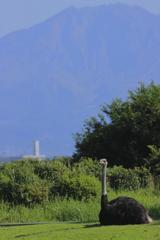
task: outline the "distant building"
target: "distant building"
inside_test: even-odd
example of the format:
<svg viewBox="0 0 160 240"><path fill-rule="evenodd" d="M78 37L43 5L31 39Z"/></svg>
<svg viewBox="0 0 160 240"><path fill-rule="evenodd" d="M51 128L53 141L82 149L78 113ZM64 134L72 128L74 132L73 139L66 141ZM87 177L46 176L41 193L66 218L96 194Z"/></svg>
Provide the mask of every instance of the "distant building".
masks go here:
<svg viewBox="0 0 160 240"><path fill-rule="evenodd" d="M46 156L44 155L40 155L40 152L39 141L35 140L37 141L34 141L34 155L25 155L9 156L4 156L0 157L0 160L3 161L8 161L6 162L13 160L29 159L30 158L35 159L42 160L46 159Z"/></svg>

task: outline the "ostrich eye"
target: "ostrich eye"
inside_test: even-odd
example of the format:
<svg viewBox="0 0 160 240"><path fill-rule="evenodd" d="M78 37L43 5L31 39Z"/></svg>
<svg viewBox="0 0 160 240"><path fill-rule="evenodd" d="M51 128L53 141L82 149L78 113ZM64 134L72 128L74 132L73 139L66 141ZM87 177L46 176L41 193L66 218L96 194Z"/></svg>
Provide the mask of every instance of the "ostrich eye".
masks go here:
<svg viewBox="0 0 160 240"><path fill-rule="evenodd" d="M105 159L101 159L100 162L102 164L106 164L107 162L107 160Z"/></svg>

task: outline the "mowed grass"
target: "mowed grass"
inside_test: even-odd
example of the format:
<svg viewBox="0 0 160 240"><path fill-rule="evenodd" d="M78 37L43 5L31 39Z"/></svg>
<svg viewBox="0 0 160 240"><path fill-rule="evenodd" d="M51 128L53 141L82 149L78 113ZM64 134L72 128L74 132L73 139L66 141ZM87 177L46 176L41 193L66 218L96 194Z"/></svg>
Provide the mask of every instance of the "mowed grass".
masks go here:
<svg viewBox="0 0 160 240"><path fill-rule="evenodd" d="M141 225L136 225L114 226L100 226L98 222L61 223L47 224L41 225L25 226L3 227L0 228L0 240L9 240L13 239L24 240L40 240L38 239L49 240L53 239L62 240L73 240L78 239L82 240L93 239L91 240L115 239L130 240L128 239L139 240L156 240L160 239L160 221L154 221L153 223Z"/></svg>

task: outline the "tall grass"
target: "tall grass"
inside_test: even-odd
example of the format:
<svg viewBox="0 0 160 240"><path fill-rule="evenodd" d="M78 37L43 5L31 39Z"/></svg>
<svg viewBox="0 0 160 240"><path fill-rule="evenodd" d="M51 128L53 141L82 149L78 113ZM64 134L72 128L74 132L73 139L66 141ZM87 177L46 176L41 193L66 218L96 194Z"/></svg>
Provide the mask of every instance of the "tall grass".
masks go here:
<svg viewBox="0 0 160 240"><path fill-rule="evenodd" d="M53 200L49 202L46 202L40 205L37 204L34 208L28 208L23 205L14 206L8 203L2 201L0 204L0 223L32 222L69 221L91 221L98 220L98 216L100 209L100 196L88 201L81 201L70 199L66 197L62 198L61 197L57 197ZM116 192L111 189L108 190L109 201L120 196L126 196L133 197L144 205L149 212L150 216L154 219L160 219L160 191L153 188L147 189L140 189L135 192L121 190Z"/></svg>

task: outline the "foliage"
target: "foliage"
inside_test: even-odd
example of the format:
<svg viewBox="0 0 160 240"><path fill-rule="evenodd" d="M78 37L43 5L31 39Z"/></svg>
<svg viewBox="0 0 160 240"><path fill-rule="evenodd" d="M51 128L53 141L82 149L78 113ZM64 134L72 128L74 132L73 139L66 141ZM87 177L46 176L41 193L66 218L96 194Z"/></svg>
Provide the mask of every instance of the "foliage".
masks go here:
<svg viewBox="0 0 160 240"><path fill-rule="evenodd" d="M10 163L5 163L0 166L0 189L1 199L18 204L33 205L36 203L41 203L48 200L52 199L58 195L71 197L76 198L80 200L84 199L88 199L98 194L100 188L99 181L95 177L99 176L100 173L98 164L90 159L85 159L78 164L74 163L72 167L67 162L68 168L66 165L66 161L51 160L41 161L30 159L25 159ZM91 169L88 167L91 166Z"/></svg>
<svg viewBox="0 0 160 240"><path fill-rule="evenodd" d="M16 204L24 204L28 206L32 206L36 204L40 204L44 202L53 200L55 197L60 196L82 200L87 200L101 195L100 193L101 167L97 160L93 160L90 158L82 158L79 163L67 164L66 166L66 162L55 160L50 160L40 161L32 159L27 159L16 161L18 162L6 163L0 165L0 199L6 201ZM136 190L140 187L148 187L150 172L145 168L125 169L122 167L116 167L107 169L108 180L111 187L115 189L125 189Z"/></svg>
<svg viewBox="0 0 160 240"><path fill-rule="evenodd" d="M106 157L106 142L105 133L107 132L108 128L106 122L104 118L105 117L100 114L98 115L99 119L98 121L95 117L91 117L90 120L85 120L83 126L82 133L77 133L72 135L76 143L75 145L76 151L77 152L73 154L73 160L74 162L78 162L80 158L87 158L98 159Z"/></svg>
<svg viewBox="0 0 160 240"><path fill-rule="evenodd" d="M65 164L67 168L70 168L72 163L72 157L66 156L58 156L60 157L54 156L52 160L53 162L57 161L55 162L60 162L64 164L64 166Z"/></svg>
<svg viewBox="0 0 160 240"><path fill-rule="evenodd" d="M93 176L89 176L79 173L77 174L76 170L71 172L68 172L61 176L61 177L57 191L62 196L66 196L71 197L75 199L82 200L87 200L100 194L100 182Z"/></svg>
<svg viewBox="0 0 160 240"><path fill-rule="evenodd" d="M52 201L46 201L41 204L37 204L32 208L27 207L23 204L17 205L10 204L7 202L0 201L0 223L4 223L27 222L44 222L67 221L89 221L98 220L98 216L100 209L100 195L87 201L83 200L79 201L72 198L56 196ZM150 216L155 219L160 219L160 204L159 200L160 196L160 191L153 188L140 189L136 191L124 190L119 190L116 192L112 189L108 187L108 195L109 201L118 197L119 196L126 196L134 198L138 201L142 203L149 212Z"/></svg>
<svg viewBox="0 0 160 240"><path fill-rule="evenodd" d="M84 122L84 127L81 133L74 134L75 144L76 151L73 156L74 160L77 161L82 157L91 157L92 159L99 158L109 158L109 167L116 165L122 165L126 168L132 168L136 166L143 166L145 163L144 158L148 157L150 150L147 146L150 145L154 145L159 148L160 146L160 126L159 122L160 118L160 86L155 86L153 80L147 87L140 81L140 87L133 91L128 91L129 95L126 101L122 101L121 99L116 99L111 102L111 104L104 104L101 109L111 121L107 124L103 116L99 115L100 121L93 117Z"/></svg>
<svg viewBox="0 0 160 240"><path fill-rule="evenodd" d="M151 152L147 158L144 158L144 159L146 163L146 165L145 163L146 167L150 167L151 168L151 172L157 175L160 175L160 148L157 148L157 147L153 145L149 145L148 147L151 151Z"/></svg>
<svg viewBox="0 0 160 240"><path fill-rule="evenodd" d="M65 171L69 171L69 170L63 162L57 160L53 161L55 160L50 161L48 160L46 161L39 161L39 162L34 168L34 173L38 175L41 179L45 179L50 181L54 184L55 184L60 180L58 180L60 176L64 174Z"/></svg>
<svg viewBox="0 0 160 240"><path fill-rule="evenodd" d="M127 189L133 191L134 191L140 188L141 187L147 187L149 184L149 180L151 175L149 171L150 170L148 170L144 168L138 168L138 167L134 169L126 169L121 166L117 167L118 166L115 166L112 168L107 169L107 172L108 182L111 188L115 189L116 191L119 189Z"/></svg>
<svg viewBox="0 0 160 240"><path fill-rule="evenodd" d="M150 169L148 169L144 167L136 167L132 170L138 177L138 179L140 184L140 188L145 188L149 186L151 181L151 176Z"/></svg>
<svg viewBox="0 0 160 240"><path fill-rule="evenodd" d="M120 189L124 189L135 190L139 189L140 185L140 183L137 175L131 170L124 169L122 166L116 167L118 166L114 166L111 170L110 168L109 171L107 174L109 182L110 187L116 190Z"/></svg>
<svg viewBox="0 0 160 240"><path fill-rule="evenodd" d="M36 203L42 203L42 202L47 200L48 196L48 188L45 183L45 182L39 179L34 173L34 169L31 164L28 164L28 161L22 160L24 161L19 161L11 163L4 163L0 168L0 197L6 201L8 201L16 204L20 204L22 203L26 205L32 205Z"/></svg>
<svg viewBox="0 0 160 240"><path fill-rule="evenodd" d="M90 158L81 158L79 162L78 163L74 163L72 167L72 169L78 173L84 174L87 175L93 176L99 179L100 181L101 177L101 168L100 164L99 164L97 159L93 160Z"/></svg>

